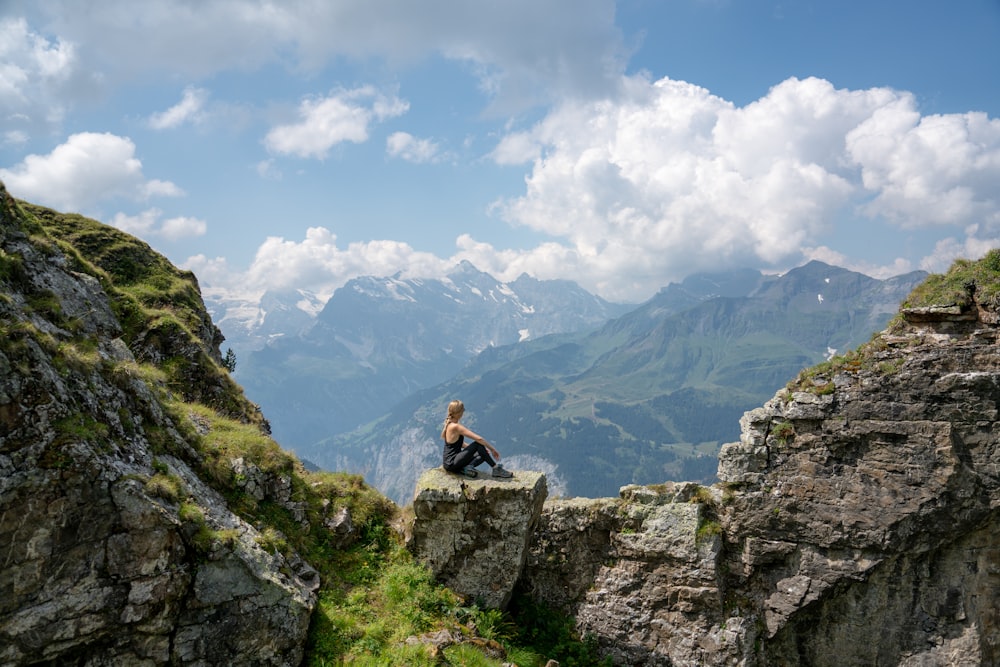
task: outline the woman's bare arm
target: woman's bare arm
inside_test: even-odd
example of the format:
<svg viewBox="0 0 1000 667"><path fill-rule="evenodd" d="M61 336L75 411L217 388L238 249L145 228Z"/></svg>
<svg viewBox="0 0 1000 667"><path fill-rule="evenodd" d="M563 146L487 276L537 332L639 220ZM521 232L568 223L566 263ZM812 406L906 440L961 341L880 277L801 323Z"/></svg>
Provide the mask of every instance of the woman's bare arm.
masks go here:
<svg viewBox="0 0 1000 667"><path fill-rule="evenodd" d="M460 423L454 425L458 431L460 433L465 437L482 444L487 448L495 459L499 462L500 456L499 452L486 439L472 431Z"/></svg>

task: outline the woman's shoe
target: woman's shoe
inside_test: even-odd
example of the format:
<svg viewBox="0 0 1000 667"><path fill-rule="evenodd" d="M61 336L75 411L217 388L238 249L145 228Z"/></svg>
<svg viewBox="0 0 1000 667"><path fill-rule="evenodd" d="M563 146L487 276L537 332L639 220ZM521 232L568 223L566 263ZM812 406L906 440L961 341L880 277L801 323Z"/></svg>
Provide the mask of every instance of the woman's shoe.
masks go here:
<svg viewBox="0 0 1000 667"><path fill-rule="evenodd" d="M499 464L498 464L493 467L492 472L492 477L497 478L512 478L514 473L508 471Z"/></svg>
<svg viewBox="0 0 1000 667"><path fill-rule="evenodd" d="M478 471L474 468L468 466L462 469L462 474L470 478L474 478L478 477Z"/></svg>

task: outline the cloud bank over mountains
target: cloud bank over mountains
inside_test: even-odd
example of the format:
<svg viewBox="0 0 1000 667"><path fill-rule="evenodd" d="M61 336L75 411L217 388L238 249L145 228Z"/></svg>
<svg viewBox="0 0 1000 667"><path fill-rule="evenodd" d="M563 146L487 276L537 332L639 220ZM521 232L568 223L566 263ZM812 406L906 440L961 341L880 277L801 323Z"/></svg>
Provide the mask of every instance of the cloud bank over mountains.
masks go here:
<svg viewBox="0 0 1000 667"><path fill-rule="evenodd" d="M816 258L882 278L916 269L942 271L957 255L977 257L1000 242L1000 120L978 113L922 117L911 94L888 89L836 90L828 81L789 79L752 104L740 108L684 81L628 79L627 96L558 107L530 129L503 136L492 155L493 160L531 164L524 196L494 202L497 213L510 224L527 226L554 239L529 250L500 249L459 236L453 256L437 258L403 243L379 241L340 248L330 231L317 227L303 240L268 238L240 282L261 287L277 273L295 281L310 279L309 289L326 294L356 274L381 275L402 269L405 276L438 276L463 259L506 281L526 272L543 279L568 277L608 299L639 300L678 277L715 266L786 266ZM850 225L861 236L875 220L898 230L941 228L951 232L918 267L901 262L880 266L858 266L818 241L833 225ZM232 272L195 257L190 265L222 284Z"/></svg>

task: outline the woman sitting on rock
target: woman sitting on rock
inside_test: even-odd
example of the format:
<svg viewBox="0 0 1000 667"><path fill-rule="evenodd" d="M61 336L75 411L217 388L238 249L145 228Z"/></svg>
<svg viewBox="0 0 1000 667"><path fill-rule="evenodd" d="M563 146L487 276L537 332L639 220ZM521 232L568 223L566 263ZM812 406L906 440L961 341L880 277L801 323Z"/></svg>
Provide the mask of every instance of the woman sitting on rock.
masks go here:
<svg viewBox="0 0 1000 667"><path fill-rule="evenodd" d="M449 472L459 473L471 478L479 476L475 467L484 462L488 463L492 469L492 478L510 478L514 475L498 463L500 456L499 452L483 438L460 423L465 409L462 401L454 400L448 404L447 415L441 435L444 441L443 466ZM469 438L472 442L466 443L464 438Z"/></svg>

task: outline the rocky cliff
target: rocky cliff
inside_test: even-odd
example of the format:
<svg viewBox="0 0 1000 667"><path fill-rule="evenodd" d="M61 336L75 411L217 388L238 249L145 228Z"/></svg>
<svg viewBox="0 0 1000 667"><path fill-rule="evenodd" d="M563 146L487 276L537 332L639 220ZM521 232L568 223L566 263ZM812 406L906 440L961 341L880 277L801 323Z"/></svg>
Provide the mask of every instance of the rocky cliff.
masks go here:
<svg viewBox="0 0 1000 667"><path fill-rule="evenodd" d="M16 203L0 185L0 618L0 664L153 665L295 665L301 661L319 576L291 549L266 548L276 539L231 509L233 500L270 502L279 511L306 519L290 488L295 462L267 438L267 423L220 366L219 333L206 314L193 275L175 269L138 240L85 219ZM233 429L254 446L252 455L235 456Z"/></svg>
<svg viewBox="0 0 1000 667"><path fill-rule="evenodd" d="M620 665L831 665L1000 665L1000 544L997 508L1000 503L1000 360L997 319L1000 252L994 251L978 263L958 262L947 276L935 276L915 291L890 327L857 350L803 372L766 404L743 416L741 440L723 447L719 467L721 483L709 488L687 483L623 488L619 498L550 500L543 505L517 585L530 596L576 615L578 631L595 636L606 654Z"/></svg>

